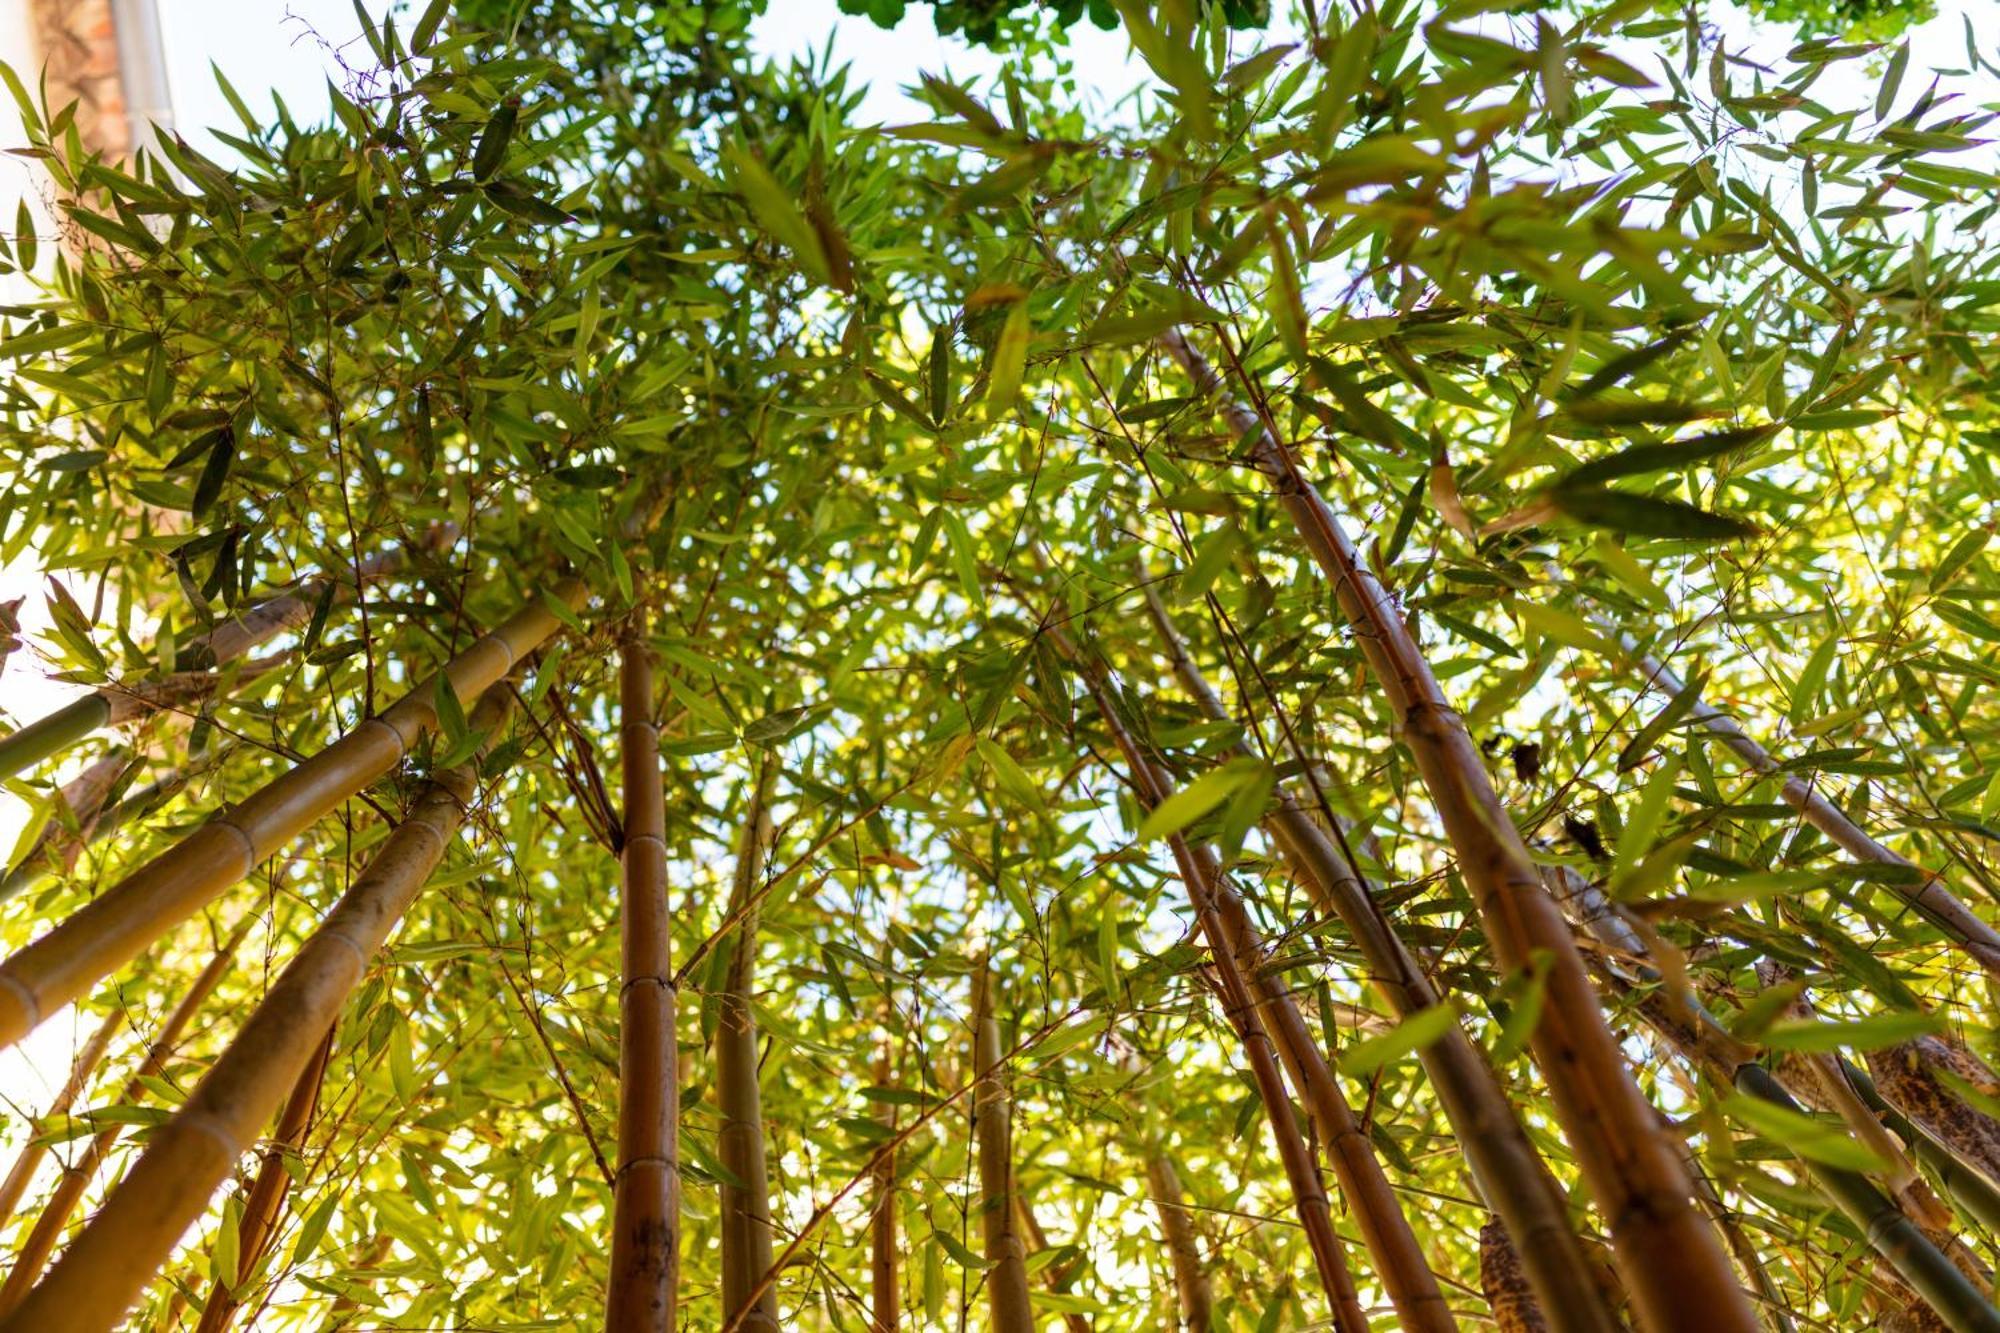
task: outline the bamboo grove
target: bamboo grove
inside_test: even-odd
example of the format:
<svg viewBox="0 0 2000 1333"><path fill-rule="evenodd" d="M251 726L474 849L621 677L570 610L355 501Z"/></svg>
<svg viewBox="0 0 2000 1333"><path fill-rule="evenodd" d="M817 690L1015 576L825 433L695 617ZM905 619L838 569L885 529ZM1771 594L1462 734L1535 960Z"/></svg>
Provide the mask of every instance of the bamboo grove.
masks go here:
<svg viewBox="0 0 2000 1333"><path fill-rule="evenodd" d="M82 687L58 714L8 709L0 766L30 815L0 890L0 1040L67 1061L41 1088L4 1090L0 1329L1124 1329L2000 1329L2000 1051L1990 1017L2000 965L2000 568L1993 64L1972 27L1958 68L1926 69L1893 37L1735 50L1697 5L1307 4L1258 28L1243 7L1104 5L1147 73L1141 96L1103 107L1050 14L999 12L994 80L923 79L924 120L875 126L843 69L756 61L744 6L414 5L372 28L325 125L249 112L209 156L174 136L129 163L94 160L19 70L8 77L63 223L37 238L25 211L3 255L41 294L4 311L2 557L45 570L52 630L11 647L0 683L40 672Z"/></svg>

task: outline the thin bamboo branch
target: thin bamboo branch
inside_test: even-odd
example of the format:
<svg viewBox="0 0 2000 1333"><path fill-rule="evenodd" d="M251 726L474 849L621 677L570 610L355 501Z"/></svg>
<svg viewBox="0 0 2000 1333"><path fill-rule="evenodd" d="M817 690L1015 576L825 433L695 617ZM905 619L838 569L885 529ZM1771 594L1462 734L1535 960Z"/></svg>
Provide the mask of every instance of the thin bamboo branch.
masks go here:
<svg viewBox="0 0 2000 1333"><path fill-rule="evenodd" d="M1550 1322L1557 1333L1613 1333L1619 1322L1603 1301L1594 1268L1570 1219L1566 1199L1514 1113L1497 1075L1457 1021L1438 1039L1417 1053L1455 1132L1479 1190L1505 1224L1543 1308L1556 1312ZM1443 1002L1438 991L1381 908L1366 877L1287 786L1280 784L1264 825L1281 857L1319 905L1341 919L1367 965L1368 977L1399 1019L1406 1020ZM1217 721L1237 721L1191 656L1152 580L1142 578L1150 616L1177 678L1205 715Z"/></svg>
<svg viewBox="0 0 2000 1333"><path fill-rule="evenodd" d="M1982 968L1989 980L2000 984L2000 932L1976 915L1947 886L1941 874L1922 869L1873 838L1824 795L1809 777L1786 771L1781 784L1781 798L1828 839L1858 861L1920 870L1924 878L1917 884L1884 882L1882 886L1912 907ZM1719 738L1756 772L1768 775L1780 773L1780 762L1745 732L1733 718L1696 697L1687 716ZM1686 685L1667 665L1646 653L1636 639L1599 615L1592 618L1626 649L1644 684L1671 697L1684 693Z"/></svg>
<svg viewBox="0 0 2000 1333"><path fill-rule="evenodd" d="M105 1158L128 1127L114 1123L99 1131L74 1161L66 1167L28 1235L16 1251L5 1284L0 1286L0 1317L10 1312L27 1294L48 1263L58 1241ZM158 1029L141 1064L122 1091L122 1101L135 1102L147 1096L146 1081L162 1073L183 1032L225 974L240 943L255 922L255 915L247 913L213 954Z"/></svg>
<svg viewBox="0 0 2000 1333"><path fill-rule="evenodd" d="M1249 408L1225 402L1221 411L1275 491L1332 586L1369 666L1396 716L1501 964L1517 973L1545 953L1547 1001L1529 1041L1575 1155L1602 1215L1643 1324L1653 1330L1701 1329L1703 1333L1755 1333L1757 1321L1717 1236L1692 1203L1692 1190L1677 1153L1633 1080L1601 1009L1577 948L1496 791L1462 718L1451 707L1407 625L1326 502L1300 471L1271 424ZM1218 394L1224 381L1177 330L1159 340L1203 394Z"/></svg>
<svg viewBox="0 0 2000 1333"><path fill-rule="evenodd" d="M245 1199L238 1226L239 1264L233 1281L225 1283L219 1276L210 1290L195 1333L225 1333L242 1303L242 1292L267 1255L292 1177L286 1158L302 1147L319 1103L321 1090L333 1046L334 1030L331 1025L293 1088L267 1146L256 1177Z"/></svg>
<svg viewBox="0 0 2000 1333"><path fill-rule="evenodd" d="M290 1091L388 935L425 884L455 835L473 791L477 769L470 763L438 773L420 789L408 814L267 992L232 1042L43 1280L0 1323L0 1333L105 1333L115 1327ZM504 687L487 689L472 712L470 725L492 737L506 717L512 694Z"/></svg>
<svg viewBox="0 0 2000 1333"><path fill-rule="evenodd" d="M973 982L974 1093L972 1133L976 1146L979 1187L977 1206L988 1267L984 1274L992 1333L1036 1333L1036 1320L1025 1267L1026 1247L1016 1227L1016 1212L1010 1093L1001 1063L1002 1048L990 962L983 956L975 968Z"/></svg>
<svg viewBox="0 0 2000 1333"><path fill-rule="evenodd" d="M672 1333L676 1326L680 1217L678 1049L666 869L665 814L651 656L642 639L641 611L628 626L621 645L620 745L625 805L621 844L623 983L620 1001L620 1075L619 1136L605 1333Z"/></svg>
<svg viewBox="0 0 2000 1333"><path fill-rule="evenodd" d="M240 802L218 813L0 966L0 1049L14 1043L60 1007L133 958L331 810L388 772L419 737L435 727L436 677L430 677L392 705ZM475 698L555 632L561 622L539 598L457 656L439 673L461 700ZM554 596L571 606L581 604L585 585L571 578L554 589Z"/></svg>
<svg viewBox="0 0 2000 1333"><path fill-rule="evenodd" d="M1145 1164L1149 1195L1155 1208L1174 1277L1180 1321L1177 1327L1187 1333L1210 1333L1214 1319L1214 1296L1185 1203L1185 1193L1177 1170L1162 1146L1147 1152Z"/></svg>
<svg viewBox="0 0 2000 1333"><path fill-rule="evenodd" d="M718 1138L718 1157L731 1177L720 1184L723 1317L730 1325L759 1333L776 1333L781 1326L775 1287L759 1283L772 1266L772 1229L759 1071L759 1037L753 1006L758 919L754 909L742 915L730 953L714 1039L716 1089L722 1125ZM767 806L774 765L765 763L754 777L739 844L730 913L754 901L772 833Z"/></svg>
<svg viewBox="0 0 2000 1333"><path fill-rule="evenodd" d="M66 1114L85 1088L121 1024L123 1015L115 1012L103 1020L76 1055L68 1077L47 1111L30 1126L31 1133L4 1182L0 1182L0 1230L10 1220L41 1163L48 1154L48 1145L40 1136L51 1121Z"/></svg>

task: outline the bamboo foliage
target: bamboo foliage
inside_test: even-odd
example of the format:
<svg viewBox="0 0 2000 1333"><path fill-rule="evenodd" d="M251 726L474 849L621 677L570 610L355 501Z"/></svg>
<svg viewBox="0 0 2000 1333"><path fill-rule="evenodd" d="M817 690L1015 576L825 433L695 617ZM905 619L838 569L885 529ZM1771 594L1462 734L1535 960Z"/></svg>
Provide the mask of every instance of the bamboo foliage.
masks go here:
<svg viewBox="0 0 2000 1333"><path fill-rule="evenodd" d="M1644 684L1672 698L1688 695L1687 716L1718 737L1752 769L1763 774L1783 774L1779 794L1810 824L1857 861L1918 871L1912 862L1874 839L1807 778L1786 771L1779 761L1749 736L1733 718L1689 691L1685 681L1616 626L1608 627L1630 655ZM1886 887L1941 930L1981 968L1991 981L2000 982L2000 931L1979 918L1951 891L1940 874L1922 870L1911 883L1888 879Z"/></svg>
<svg viewBox="0 0 2000 1333"><path fill-rule="evenodd" d="M1597 0L1498 17L1476 0L1335 5L924 0L943 46L865 88L862 67L767 59L801 14L758 2L425 3L340 45L323 124L244 92L225 161L174 135L124 162L96 157L28 71L0 82L69 245L52 269L33 217L0 232L0 269L27 290L0 311L0 564L48 583L0 609L1 695L46 672L90 697L0 739L0 774L32 819L0 885L0 1037L54 1089L108 1039L100 1074L0 1127L14 1172L4 1327L482 1327L1293 1329L1988 1329L2000 1196L1993 1101L2000 673L1993 118L1999 76L1977 23L1961 60L1901 1L1754 0L1748 27L1656 0ZM449 853L368 958L319 929L343 891L399 898L415 787L473 754L473 698L500 680L520 711L481 766L477 843ZM173 1010L185 1028L131 1083L105 1018ZM182 995L239 907L261 955ZM886 0L839 18L841 44L901 11ZM1749 979L1762 963L1810 986L1810 1007Z"/></svg>
<svg viewBox="0 0 2000 1333"><path fill-rule="evenodd" d="M1244 963L1260 968L1251 940L1241 931L1240 906L1224 914L1214 860L1198 853L1177 832L1167 839L1210 953L1222 1007L1242 1045L1286 1169L1294 1203L1306 1232L1337 1328L1359 1330L1369 1327L1344 1260L1342 1244L1332 1225L1326 1195L1310 1153L1292 1120L1292 1105L1280 1070L1278 1050L1244 975ZM1144 808L1151 810L1167 799L1171 791L1123 723L1090 662L1058 631L1050 631L1091 690ZM1326 1108L1320 1120L1324 1127L1345 1135L1338 1108ZM1395 1219L1376 1222L1369 1230L1380 1238L1395 1234ZM1391 1268L1400 1257L1392 1251L1378 1257L1384 1268Z"/></svg>
<svg viewBox="0 0 2000 1333"><path fill-rule="evenodd" d="M234 884L314 822L390 770L436 722L436 686L428 679L378 716L370 718L325 749L265 785L254 796L214 816L0 966L0 1046L11 1045L57 1010ZM462 700L472 698L503 677L559 627L559 620L539 601L523 609L452 660L437 677ZM571 580L557 588L556 599L574 604L583 598L583 585Z"/></svg>
<svg viewBox="0 0 2000 1333"><path fill-rule="evenodd" d="M114 1014L101 1022L73 1060L69 1076L38 1123L46 1125L67 1113L86 1087L121 1025L121 1016ZM0 1229L12 1218L48 1151L47 1143L37 1136L25 1144L0 1186Z"/></svg>
<svg viewBox="0 0 2000 1333"><path fill-rule="evenodd" d="M666 1333L676 1327L680 1241L679 1060L675 1023L676 1000L666 879L665 815L651 659L634 622L621 644L620 737L625 800L620 853L623 983L620 995L619 1142L605 1324L607 1333Z"/></svg>
<svg viewBox="0 0 2000 1333"><path fill-rule="evenodd" d="M30 722L0 740L0 777L12 776L32 767L98 728L122 725L165 708L183 708L209 695L224 678L218 669L241 659L281 633L307 623L326 588L352 590L397 572L406 563L406 552L396 548L362 559L348 573L354 582L322 579L307 580L286 592L267 598L192 640L176 658L204 668L173 673L160 680L125 686L102 686L44 717ZM256 678L271 664L236 674L242 684Z"/></svg>
<svg viewBox="0 0 2000 1333"><path fill-rule="evenodd" d="M251 1014L234 1040L47 1275L0 1323L0 1330L99 1333L112 1330L308 1067L366 968L446 852L473 794L475 771L465 765L438 773L417 792L411 810ZM488 688L468 720L489 737L505 719L512 701L504 687Z"/></svg>

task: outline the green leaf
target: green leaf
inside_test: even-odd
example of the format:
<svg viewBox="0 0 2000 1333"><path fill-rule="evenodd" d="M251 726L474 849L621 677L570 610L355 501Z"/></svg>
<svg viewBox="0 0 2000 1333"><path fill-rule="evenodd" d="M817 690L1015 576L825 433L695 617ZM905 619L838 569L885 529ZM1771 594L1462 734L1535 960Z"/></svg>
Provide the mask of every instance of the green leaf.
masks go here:
<svg viewBox="0 0 2000 1333"><path fill-rule="evenodd" d="M1583 464L1564 475L1555 485L1559 488L1592 488L1616 479L1670 470L1680 470L1710 459L1738 452L1770 437L1777 427L1760 426L1704 434L1669 443L1644 443L1632 445L1609 457Z"/></svg>
<svg viewBox="0 0 2000 1333"><path fill-rule="evenodd" d="M1167 838L1178 833L1221 805L1239 788L1255 776L1257 766L1237 761L1207 772L1183 788L1164 799L1145 816L1136 832L1136 840L1142 843Z"/></svg>
<svg viewBox="0 0 2000 1333"><path fill-rule="evenodd" d="M1774 1049L1799 1052L1824 1053L1844 1048L1862 1051L1879 1049L1943 1031L1945 1026L1935 1016L1918 1011L1885 1011L1856 1020L1829 1022L1806 1018L1781 1020L1773 1023L1763 1032L1763 1044Z"/></svg>
<svg viewBox="0 0 2000 1333"><path fill-rule="evenodd" d="M1419 1011L1380 1035L1355 1042L1337 1060L1339 1073L1350 1077L1363 1078L1434 1043L1445 1035L1458 1019L1450 1004L1441 1003Z"/></svg>
<svg viewBox="0 0 2000 1333"><path fill-rule="evenodd" d="M1639 536L1682 539L1707 542L1740 540L1757 534L1758 529L1745 521L1695 508L1680 502L1644 497L1606 489L1560 487L1549 491L1548 498L1560 513L1587 525Z"/></svg>
<svg viewBox="0 0 2000 1333"><path fill-rule="evenodd" d="M518 104L509 102L497 108L483 129L476 146L472 162L472 175L476 180L485 181L494 175L503 163L516 128L519 112Z"/></svg>
<svg viewBox="0 0 2000 1333"><path fill-rule="evenodd" d="M1876 1155L1852 1139L1844 1128L1748 1095L1732 1094L1719 1104L1724 1113L1769 1142L1786 1149L1808 1161L1848 1171L1879 1172L1888 1168Z"/></svg>

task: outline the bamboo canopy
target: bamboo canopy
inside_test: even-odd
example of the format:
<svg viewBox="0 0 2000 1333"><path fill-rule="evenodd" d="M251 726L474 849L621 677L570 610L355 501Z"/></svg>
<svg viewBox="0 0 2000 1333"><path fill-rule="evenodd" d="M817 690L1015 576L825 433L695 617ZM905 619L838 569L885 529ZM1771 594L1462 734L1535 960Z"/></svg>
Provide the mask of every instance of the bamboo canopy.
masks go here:
<svg viewBox="0 0 2000 1333"><path fill-rule="evenodd" d="M26 69L2 79L41 199L0 236L0 490L0 854L0 1046L21 1078L0 1121L0 1330L547 1327L622 1330L1644 1330L1993 1329L2000 1244L2000 866L2000 505L1997 66L1986 27L1901 0L1701 12L1655 0L1496 10L1478 0L910 0L851 5L419 2L324 23L325 109L219 86L227 123L105 159ZM82 698L44 714L37 676Z"/></svg>

